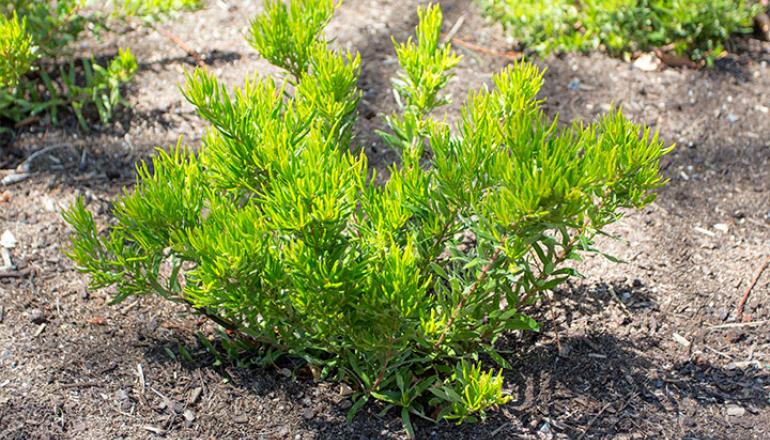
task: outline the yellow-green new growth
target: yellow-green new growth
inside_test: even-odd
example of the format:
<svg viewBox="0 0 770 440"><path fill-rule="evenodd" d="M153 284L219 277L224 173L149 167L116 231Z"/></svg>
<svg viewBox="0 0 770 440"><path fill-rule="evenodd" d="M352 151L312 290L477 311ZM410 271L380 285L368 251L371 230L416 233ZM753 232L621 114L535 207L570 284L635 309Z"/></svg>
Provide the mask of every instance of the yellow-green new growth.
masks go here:
<svg viewBox="0 0 770 440"><path fill-rule="evenodd" d="M560 129L543 114L538 94L544 78L535 66L523 63L510 66L494 77L494 86L470 93L455 127L433 117L430 112L447 100L440 95L458 59L448 46L439 44L441 16L437 6L421 9L416 42L396 46L403 70L394 85L403 99L399 112L387 118L386 142L402 154L400 164L392 164L388 181L378 186L363 154L353 154L360 58L331 50L319 27L310 40L262 41L265 53L284 54L273 59L290 74L289 85L269 78L250 81L230 92L211 74L199 69L188 75L184 95L211 125L198 154L179 146L154 158L152 167L140 165L137 185L116 203L115 222L102 233L81 202L64 214L75 231L68 254L82 271L92 274L93 287L116 286L116 302L132 295L155 294L188 305L225 328L238 342L227 337L223 343L229 354L251 353L267 364L282 355L300 358L321 374L349 383L355 390L350 419L371 399L400 412L407 435L414 436L413 417L473 422L507 401L501 373L477 362L485 354L503 367L511 367L495 349L498 338L510 331L539 331L538 323L522 310L537 305L541 292L555 288L576 272L569 263L594 250L592 239L626 210L649 204L662 181L658 160L669 151L651 132L628 121L616 110L592 123ZM289 8L273 5L256 20L259 35L280 35L289 23L322 23L331 4L326 0L294 0Z"/></svg>
<svg viewBox="0 0 770 440"><path fill-rule="evenodd" d="M27 31L27 22L26 17L19 18L14 10L10 18L0 14L0 88L13 88L17 86L21 77L30 71L37 58L37 52L31 36Z"/></svg>
<svg viewBox="0 0 770 440"><path fill-rule="evenodd" d="M99 2L87 2L83 0L0 0L0 116L15 123L35 121L49 114L52 123L58 123L60 109L70 107L83 128L88 129L87 110L95 110L102 125L110 121L116 107L125 103L120 88L132 78L138 67L130 49L119 49L117 55L105 65L97 63L93 57L76 58L72 46L85 32L95 34L115 21L136 17L148 22L156 21L177 11L194 9L202 5L202 0L119 0ZM54 59L64 62L55 67L43 61Z"/></svg>

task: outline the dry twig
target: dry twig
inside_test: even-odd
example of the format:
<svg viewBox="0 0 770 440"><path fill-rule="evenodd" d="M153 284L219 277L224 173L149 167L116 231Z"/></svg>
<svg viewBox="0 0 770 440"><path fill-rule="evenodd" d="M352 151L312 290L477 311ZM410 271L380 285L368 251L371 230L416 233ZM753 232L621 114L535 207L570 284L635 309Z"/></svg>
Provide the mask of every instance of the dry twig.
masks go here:
<svg viewBox="0 0 770 440"><path fill-rule="evenodd" d="M582 440L588 433L592 427L595 423L607 409L611 406L613 402L610 402L603 406L599 412L593 417L586 427L584 432L576 440ZM629 405L631 401L639 395L639 392L633 392L615 412L616 413L620 413Z"/></svg>
<svg viewBox="0 0 770 440"><path fill-rule="evenodd" d="M487 55L504 58L509 60L516 61L520 60L523 56L522 52L510 51L506 51L504 52L484 47L473 43L467 42L459 38L455 37L450 40L455 44L466 49L481 53Z"/></svg>
<svg viewBox="0 0 770 440"><path fill-rule="evenodd" d="M761 276L770 264L770 256L767 256L754 276L750 284L745 291L744 294L737 307L736 312L737 319L739 322L743 320L743 317L745 305L753 289L758 282Z"/></svg>
<svg viewBox="0 0 770 440"><path fill-rule="evenodd" d="M442 37L442 42L444 42L451 41L453 38L457 33L464 23L466 17L463 13L458 19L449 31L443 39Z"/></svg>
<svg viewBox="0 0 770 440"><path fill-rule="evenodd" d="M181 39L171 32L165 29L159 27L155 27L156 31L168 39L194 59L196 63L199 67L203 68L207 67L207 65L200 53L195 50L188 45Z"/></svg>
<svg viewBox="0 0 770 440"><path fill-rule="evenodd" d="M770 323L770 320L763 320L761 321L757 321L738 323L731 323L712 326L707 329L709 330L728 329L744 327L752 327L759 326Z"/></svg>

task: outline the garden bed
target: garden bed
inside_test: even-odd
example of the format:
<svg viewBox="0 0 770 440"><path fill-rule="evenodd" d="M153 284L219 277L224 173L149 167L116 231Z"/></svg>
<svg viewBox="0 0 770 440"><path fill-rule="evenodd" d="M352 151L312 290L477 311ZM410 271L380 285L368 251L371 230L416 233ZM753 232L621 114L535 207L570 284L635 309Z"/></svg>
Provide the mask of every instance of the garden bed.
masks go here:
<svg viewBox="0 0 770 440"><path fill-rule="evenodd" d="M630 215L611 228L623 240L603 242L604 249L628 262L619 266L594 257L583 263L584 280L577 280L553 295L554 315L545 306L542 333L507 337L509 369L505 380L514 400L479 425L417 424L417 438L767 438L770 433L770 273L765 273L751 292L744 323L736 320L735 307L770 249L770 44L751 39L733 40L735 51L708 71L660 67L652 72L600 54L553 56L536 63L548 69L543 93L549 117L558 113L563 123L604 113L611 103L622 104L627 117L659 129L666 142L679 145L663 162L664 175L671 180L650 208ZM133 299L111 308L107 292L88 292L85 279L61 253L69 231L57 211L80 194L90 200L90 208L105 215L122 186L133 183L133 163L151 153L153 146L173 144L181 133L188 145L198 146L204 125L176 89L195 62L158 33L137 29L126 41L142 64L128 95L133 105L110 126L83 135L73 117L62 127L28 126L5 138L0 153L0 168L13 169L35 152L49 148L29 163L31 177L0 189L0 231L11 230L19 244L12 252L19 269L0 276L0 439L203 438L402 438L405 434L395 414L379 416L376 404L366 407L349 426L344 419L350 403L345 386L315 381L308 370L285 360L270 368L214 366L214 359L196 342L195 332L213 333L212 326L199 317L154 298ZM364 67L358 141L380 173L397 158L373 133L383 125L378 116L395 108L388 83L397 69L389 35L403 41L416 24L415 2L350 0L339 10L328 30L337 45L361 51ZM200 53L218 77L235 86L254 71L272 71L241 38L258 7L246 1L218 1L202 11L185 15L164 26ZM489 80L512 57L502 29L483 20L477 8L462 1L443 1L447 32L456 24L457 49L464 57L450 88L457 101Z"/></svg>

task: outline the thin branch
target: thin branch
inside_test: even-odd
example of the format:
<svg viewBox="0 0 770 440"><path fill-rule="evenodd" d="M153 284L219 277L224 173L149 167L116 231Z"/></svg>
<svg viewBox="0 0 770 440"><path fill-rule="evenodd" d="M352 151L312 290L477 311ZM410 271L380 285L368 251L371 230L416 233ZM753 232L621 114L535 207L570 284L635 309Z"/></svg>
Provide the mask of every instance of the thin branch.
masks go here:
<svg viewBox="0 0 770 440"><path fill-rule="evenodd" d="M764 271L765 271L770 264L770 256L767 256L763 262L759 269L755 274L750 285L746 289L742 298L737 306L736 312L737 320L742 322L744 311L745 305L754 287L755 287Z"/></svg>
<svg viewBox="0 0 770 440"><path fill-rule="evenodd" d="M242 327L238 324L225 318L215 314L204 307L197 307L188 299L183 296L169 290L164 287L153 276L148 276L149 286L158 294L162 297L171 301L187 305L194 310L227 330L235 334L241 339L256 347L263 345L262 341L243 331Z"/></svg>
<svg viewBox="0 0 770 440"><path fill-rule="evenodd" d="M474 283L465 295L461 299L455 308L452 315L443 330L442 333L437 341L434 345L434 349L438 349L445 339L449 330L459 315L465 303L478 289L480 285L485 279L488 273L496 263L501 253L501 249L497 248L493 254L488 264L484 266L484 267Z"/></svg>
<svg viewBox="0 0 770 440"><path fill-rule="evenodd" d="M376 391L383 379L390 361L393 355L393 337L390 337L389 340L390 346L386 355L385 360L381 369L376 379L371 388L372 391Z"/></svg>
<svg viewBox="0 0 770 440"><path fill-rule="evenodd" d="M572 251L576 243L577 239L573 238L561 252L557 255L553 265L555 269L555 267L565 261L569 255ZM537 286L537 281L544 281L547 276L544 271L541 271L537 278L535 283L533 284L533 288L525 293L523 297L519 302L519 304L524 304L536 293L543 290ZM580 236L583 234L582 233L577 235Z"/></svg>
<svg viewBox="0 0 770 440"><path fill-rule="evenodd" d="M199 67L203 68L207 67L207 63L204 60L200 53L195 50L188 45L181 39L171 32L163 28L159 27L152 27L160 34L168 39L194 59L196 63Z"/></svg>
<svg viewBox="0 0 770 440"><path fill-rule="evenodd" d="M731 329L745 327L752 327L761 326L770 323L770 319L764 320L747 322L731 323L716 325L708 327L708 331L714 330L727 329Z"/></svg>
<svg viewBox="0 0 770 440"><path fill-rule="evenodd" d="M513 61L518 61L523 57L523 53L514 51L507 51L503 52L487 48L473 43L467 42L455 36L451 41L456 45L467 49L487 55L504 58Z"/></svg>
<svg viewBox="0 0 770 440"><path fill-rule="evenodd" d="M612 402L609 402L601 408L599 412L591 419L584 431L578 438L577 440L582 440L588 433L596 422L612 404ZM616 414L622 412L630 403L634 399L639 395L639 392L634 392L629 396L621 406L615 412Z"/></svg>
<svg viewBox="0 0 770 440"><path fill-rule="evenodd" d="M40 42L36 42L36 47L44 47L51 39L55 34L59 33L60 26L54 26L48 30ZM77 15L80 11L80 6L78 5L69 12L59 24L69 24L70 19L75 15Z"/></svg>
<svg viewBox="0 0 770 440"><path fill-rule="evenodd" d="M563 353L559 334L558 326L556 318L556 314L553 302L553 299L549 297L548 302L549 307L551 316L551 320L553 324L553 330L558 352L560 356Z"/></svg>
<svg viewBox="0 0 770 440"><path fill-rule="evenodd" d="M440 255L439 250L441 250L441 245L446 238L446 234L451 226L455 221L456 214L453 213L445 224L440 234L429 251L428 256L425 261L425 265L422 271L424 274L430 266L430 263Z"/></svg>

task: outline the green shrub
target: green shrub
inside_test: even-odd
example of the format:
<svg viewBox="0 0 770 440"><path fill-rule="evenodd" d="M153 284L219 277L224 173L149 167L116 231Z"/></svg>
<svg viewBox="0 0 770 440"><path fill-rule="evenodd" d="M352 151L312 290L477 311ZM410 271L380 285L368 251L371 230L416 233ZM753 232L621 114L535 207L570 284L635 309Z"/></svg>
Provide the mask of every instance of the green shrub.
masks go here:
<svg viewBox="0 0 770 440"><path fill-rule="evenodd" d="M360 64L359 56L329 50L321 29L334 11L327 0L292 0L288 8L269 2L266 14L255 19L251 41L289 74L285 82L269 78L249 80L231 93L211 74L200 69L188 75L183 94L211 125L199 154L179 145L138 167L137 185L117 200L111 225L102 233L81 200L63 214L75 230L68 253L80 270L91 274L93 288L115 286L115 303L133 295L155 294L189 306L222 325L241 342L227 349L237 353L241 346L271 362L283 354L304 360L314 372L351 384L357 391L350 417L372 398L400 410L407 431L412 432L411 416L462 421L483 418L487 410L507 401L501 375L481 368L482 358L508 364L495 350L496 340L509 331L538 329L538 323L524 312L537 304L541 293L554 288L576 273L567 264L593 249L593 238L621 216L623 209L646 206L663 183L658 160L667 152L655 134L624 119L616 110L593 123L560 129L544 117L537 95L543 81L542 73L529 63L510 66L494 77L494 88L470 93L456 128L431 115L449 99L440 93L460 58L438 40L443 16L437 6L420 9L416 40L395 44L402 71L394 83L401 109L388 117L387 143L402 152L401 164L391 166L388 182L378 186L363 154L352 153ZM270 39L270 35L294 35L285 39Z"/></svg>
<svg viewBox="0 0 770 440"><path fill-rule="evenodd" d="M118 0L93 4L84 0L0 0L0 105L0 117L15 123L32 120L45 113L50 114L53 123L57 122L60 108L67 106L73 110L83 129L88 127L83 111L88 106L95 108L101 122L106 123L111 119L113 111L123 100L120 94L120 86L132 78L137 68L137 63L129 49L121 49L115 57L104 65L97 63L93 57L76 60L69 46L86 31L96 32L107 27L111 21L135 16L151 22L176 10L196 8L201 4L201 0Z"/></svg>
<svg viewBox="0 0 770 440"><path fill-rule="evenodd" d="M635 51L647 51L657 47L697 60L705 60L710 63L724 52L724 44L732 34L751 32L752 20L760 11L759 6L751 0L587 0L578 2L571 0L481 0L487 14L500 21L512 36L528 49L542 53L554 51L587 51L602 47L614 55L628 55Z"/></svg>

